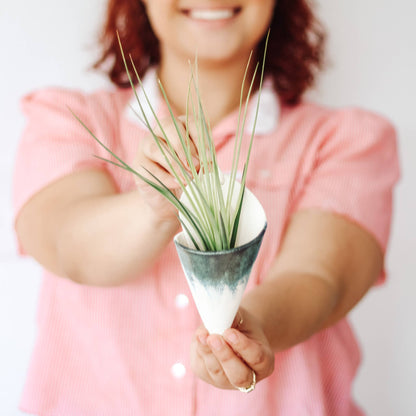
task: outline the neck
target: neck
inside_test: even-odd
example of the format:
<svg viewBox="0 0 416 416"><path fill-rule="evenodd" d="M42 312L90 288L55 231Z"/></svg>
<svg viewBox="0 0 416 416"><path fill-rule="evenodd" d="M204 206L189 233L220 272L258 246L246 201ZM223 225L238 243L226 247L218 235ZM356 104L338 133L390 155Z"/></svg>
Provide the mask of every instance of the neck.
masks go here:
<svg viewBox="0 0 416 416"><path fill-rule="evenodd" d="M248 60L248 56L236 62L235 60L229 63L215 65L198 61L198 85L205 114L211 125L213 127L222 119L238 107L240 103L241 85ZM185 114L190 76L190 64L185 61L174 60L174 58L161 60L159 76L168 98L176 113L180 115ZM253 71L254 64L252 65L247 75L243 93L243 100L247 95Z"/></svg>

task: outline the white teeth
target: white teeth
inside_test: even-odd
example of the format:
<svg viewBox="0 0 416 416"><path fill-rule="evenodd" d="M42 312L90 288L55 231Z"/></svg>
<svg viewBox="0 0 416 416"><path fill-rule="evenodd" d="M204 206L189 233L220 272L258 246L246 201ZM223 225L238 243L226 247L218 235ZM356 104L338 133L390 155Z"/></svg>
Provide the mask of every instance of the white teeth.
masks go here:
<svg viewBox="0 0 416 416"><path fill-rule="evenodd" d="M221 20L230 18L234 15L234 11L232 9L228 9L204 10L199 9L197 10L192 10L189 12L189 16L194 19L205 20Z"/></svg>

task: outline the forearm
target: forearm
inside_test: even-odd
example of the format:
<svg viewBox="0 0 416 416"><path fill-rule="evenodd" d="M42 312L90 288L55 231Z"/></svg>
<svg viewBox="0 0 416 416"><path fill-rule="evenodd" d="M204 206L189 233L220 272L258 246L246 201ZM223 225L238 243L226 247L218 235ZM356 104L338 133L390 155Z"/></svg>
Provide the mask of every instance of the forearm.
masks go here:
<svg viewBox="0 0 416 416"><path fill-rule="evenodd" d="M56 235L56 255L61 274L79 283L95 285L118 285L140 274L153 264L177 231L179 225L177 220L160 222L152 210L141 199L137 191L124 194L117 194L86 198L72 203L66 207L52 225L54 229L59 230Z"/></svg>
<svg viewBox="0 0 416 416"><path fill-rule="evenodd" d="M284 241L263 283L247 294L243 301L242 306L251 312L259 319L274 350L282 350L303 341L318 331L333 324L346 315L366 293L380 274L383 264L383 255L379 245L371 235L359 226L342 217L317 210L307 210L294 215L287 229Z"/></svg>
<svg viewBox="0 0 416 416"><path fill-rule="evenodd" d="M341 295L338 289L327 281L312 275L291 273L287 273L267 280L248 293L243 300L241 306L253 315L259 320L273 350L278 351L286 349L308 338L331 322L333 316L341 299Z"/></svg>

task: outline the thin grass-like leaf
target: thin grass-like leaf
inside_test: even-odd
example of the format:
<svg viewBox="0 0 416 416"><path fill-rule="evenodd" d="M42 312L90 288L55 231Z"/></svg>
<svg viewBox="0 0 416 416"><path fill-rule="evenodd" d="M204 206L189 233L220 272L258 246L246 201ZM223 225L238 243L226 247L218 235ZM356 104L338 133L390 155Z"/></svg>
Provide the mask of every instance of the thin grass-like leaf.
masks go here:
<svg viewBox="0 0 416 416"><path fill-rule="evenodd" d="M238 205L233 222L233 230L236 223L238 228L239 220L241 215L241 211L244 193L247 173L248 167L254 136L257 120L260 103L261 91L263 83L265 63L267 49L270 32L269 30L266 37L265 46L263 57L261 73L256 107L256 111L250 140L249 147L246 158L246 163L245 163L241 182L241 186L238 198ZM234 234L237 235L237 229Z"/></svg>
<svg viewBox="0 0 416 416"><path fill-rule="evenodd" d="M241 123L242 105L244 92L244 88L252 56L252 52L251 52L246 66L241 87L237 127L234 144L232 165L231 169L230 180L230 186L228 190L227 197L227 201L226 203L228 211L231 206L231 199L233 194L234 188L234 184L236 180L240 152L242 139L244 130L245 118ZM249 98L251 93L251 89L250 88L246 100L246 109L247 107L247 98ZM255 75L254 72L252 79L254 79Z"/></svg>
<svg viewBox="0 0 416 416"><path fill-rule="evenodd" d="M205 218L206 216L207 221L211 221L211 227L212 225L213 217L214 216L210 215L209 204L206 199L205 195L201 192L199 186L188 186L188 191L189 189L193 196L187 195L190 201L193 206L194 210L198 210ZM170 104L165 91L162 85L159 80L159 85L162 93L164 97L166 103L179 138L187 160L188 165L192 166L191 170L194 179L198 176L192 158L190 151L190 146L187 142L187 139L183 137L178 125L177 121ZM169 142L169 139L166 140Z"/></svg>
<svg viewBox="0 0 416 416"><path fill-rule="evenodd" d="M235 213L235 218L233 222L232 230L231 234L230 243L229 242L230 247L234 247L236 243L238 228L241 215L243 199L244 199L245 187L246 186L241 185L240 190L242 190L241 193L241 197L239 194L239 199L237 205ZM244 166L244 171L246 171L246 167L247 165Z"/></svg>
<svg viewBox="0 0 416 416"><path fill-rule="evenodd" d="M189 236L191 240L194 245L194 246L197 250L201 250L197 242L193 236L193 234L187 226L186 223L179 218L181 225L185 231L188 236Z"/></svg>
<svg viewBox="0 0 416 416"><path fill-rule="evenodd" d="M144 95L149 107L150 108L155 119L169 148L169 155L175 160L186 180L188 187L185 186L176 170L170 162L161 145L148 120L136 92L135 92L137 100L147 126L158 146L176 179L180 185L183 191L187 196L195 211L204 212L208 214L211 228L215 224L215 220L213 219L212 214L209 210L209 206L205 203L205 199L202 194L200 199L195 198L195 201L201 202L201 203L206 205L205 208L200 206L199 207L195 206L194 199L188 193L189 188L193 189L193 187L189 187L191 181L188 173L184 168L176 153L159 120L144 89L136 68L133 61L131 63L137 79L143 90ZM175 125L178 135L182 143L184 142L173 113L171 110L172 120ZM121 51L126 68L126 71L129 72L122 47L120 42ZM171 111L170 104L165 94L165 100L168 107ZM130 75L128 75L131 84L133 85ZM198 187L195 187L196 191L200 191ZM189 163L194 164L190 158ZM216 236L217 232L212 235Z"/></svg>
<svg viewBox="0 0 416 416"><path fill-rule="evenodd" d="M94 139L110 154L117 159L120 163L117 163L108 159L103 158L99 156L94 156L100 159L130 172L137 176L160 193L178 208L178 209L187 219L193 226L193 227L197 232L203 243L204 247L213 247L207 240L203 233L199 232L201 230L201 226L196 223L197 218L183 205L170 189L165 186L159 179L148 170L144 168L159 184L159 186L142 175L126 163L113 152L101 141L93 133L79 117L68 107L71 112L74 116Z"/></svg>
<svg viewBox="0 0 416 416"><path fill-rule="evenodd" d="M197 217L174 195L172 191L168 188L154 175L151 172L144 168L166 191L176 203L175 206L177 206L179 210L183 213L186 218L192 225L197 232L203 243L205 247L212 247L209 241L205 238L204 234L200 232L201 228L200 224L197 224L199 221ZM145 178L148 183L152 186L152 183Z"/></svg>
<svg viewBox="0 0 416 416"><path fill-rule="evenodd" d="M153 188L174 205L180 214L179 221L197 250L215 251L233 248L235 244L242 210L247 172L259 107L269 33L266 37L255 117L236 205L233 210L232 206L236 179L249 101L256 77L259 64L255 66L244 105L243 98L246 79L250 67L251 53L244 74L240 97L238 120L230 178L227 195L223 193L223 179L218 163L210 126L205 116L199 90L197 59L191 71L186 106L185 134L179 125L162 84L158 81L161 92L167 106L185 158L183 163L168 137L149 100L131 56L130 61L135 77L143 92L144 98L161 133L161 138L156 134L138 96L119 37L117 33L121 53L127 76L140 110L141 115L132 107L133 112L147 128L166 162L170 172L175 178L188 202L189 206L185 204L151 172L144 168L151 179L142 175L126 163L99 140L80 118L70 109L72 113L99 145L103 147L115 160L107 159L100 156L95 157L133 174ZM197 138L193 140L199 156L199 172L194 165L191 150L191 139L189 135L189 113L193 114L197 130ZM196 100L193 99L192 92L195 92Z"/></svg>

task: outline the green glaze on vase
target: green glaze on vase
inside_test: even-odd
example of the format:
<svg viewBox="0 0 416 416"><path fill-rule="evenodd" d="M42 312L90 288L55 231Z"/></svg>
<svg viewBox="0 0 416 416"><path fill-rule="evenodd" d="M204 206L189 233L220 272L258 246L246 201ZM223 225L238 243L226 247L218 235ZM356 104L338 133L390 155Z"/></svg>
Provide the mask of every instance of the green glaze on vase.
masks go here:
<svg viewBox="0 0 416 416"><path fill-rule="evenodd" d="M251 270L258 253L267 226L266 222L259 234L253 239L247 243L229 250L213 252L209 251L199 251L186 246L186 239L183 232L175 236L174 240L179 257L192 294L202 320L209 333L222 333L231 326L245 290Z"/></svg>

